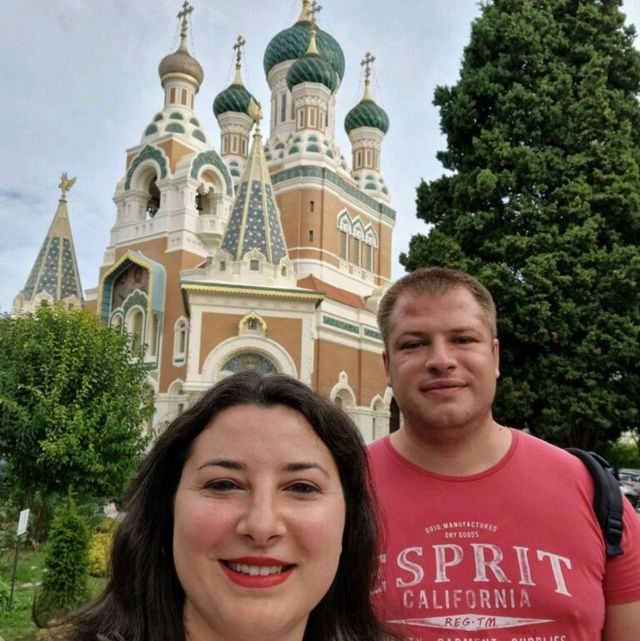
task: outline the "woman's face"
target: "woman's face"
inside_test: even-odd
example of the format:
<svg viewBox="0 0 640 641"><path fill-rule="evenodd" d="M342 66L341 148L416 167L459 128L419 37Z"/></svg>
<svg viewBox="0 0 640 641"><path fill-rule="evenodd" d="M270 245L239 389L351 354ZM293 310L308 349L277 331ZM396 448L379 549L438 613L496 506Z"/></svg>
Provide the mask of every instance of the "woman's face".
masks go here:
<svg viewBox="0 0 640 641"><path fill-rule="evenodd" d="M193 641L209 641L241 639L302 639L308 615L330 587L338 568L345 517L345 502L337 468L330 452L301 414L284 406L238 405L220 412L194 442L191 454L184 466L174 502L173 553L177 574L185 593L184 619L188 638Z"/></svg>

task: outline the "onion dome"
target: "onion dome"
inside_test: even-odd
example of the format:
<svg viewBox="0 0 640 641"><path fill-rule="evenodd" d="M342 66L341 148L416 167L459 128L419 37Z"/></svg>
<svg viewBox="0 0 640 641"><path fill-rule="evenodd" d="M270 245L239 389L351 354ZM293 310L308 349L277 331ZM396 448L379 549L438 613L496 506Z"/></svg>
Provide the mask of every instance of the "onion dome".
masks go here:
<svg viewBox="0 0 640 641"><path fill-rule="evenodd" d="M182 20L181 33L181 41L178 48L175 52L164 57L160 63L158 69L160 78L163 83L166 77L170 75L185 75L193 79L199 89L205 76L202 67L198 61L190 55L187 49L187 18L192 9L185 1L185 6L178 16Z"/></svg>
<svg viewBox="0 0 640 641"><path fill-rule="evenodd" d="M359 103L349 111L345 118L345 128L347 135L353 130L362 127L366 127L375 128L386 134L389 128L389 119L387 113L373 101L369 89L370 85L371 65L375 59L370 53L367 53L362 63L365 67L365 87L363 97Z"/></svg>
<svg viewBox="0 0 640 641"><path fill-rule="evenodd" d="M255 99L244 86L241 76L241 50L246 41L239 35L234 47L237 51L235 78L231 85L217 95L214 100L213 105L213 112L217 119L221 114L229 112L242 113L250 115L250 107L251 101Z"/></svg>
<svg viewBox="0 0 640 641"><path fill-rule="evenodd" d="M293 26L280 32L274 36L267 46L263 60L264 71L267 76L273 67L282 62L289 60L294 60L303 57L309 46L313 20L308 1L304 0L302 13L298 21ZM345 68L345 60L343 51L335 39L325 31L317 29L317 47L320 55L331 67L338 76L339 80L343 79Z"/></svg>
<svg viewBox="0 0 640 641"><path fill-rule="evenodd" d="M177 51L164 57L160 63L159 68L159 74L162 82L169 75L176 74L189 76L195 81L198 87L202 84L204 77L204 73L202 67L198 61L190 55L186 49L179 48Z"/></svg>
<svg viewBox="0 0 640 641"><path fill-rule="evenodd" d="M316 40L316 28L311 29L309 46L307 51L304 56L296 61L289 69L286 80L289 90L300 83L309 82L323 84L333 93L337 87L338 83L338 78L334 70L329 63L324 60L318 52Z"/></svg>
<svg viewBox="0 0 640 641"><path fill-rule="evenodd" d="M213 105L213 109L214 115L218 118L222 113L231 112L249 114L249 104L252 96L242 84L237 84L233 83L227 88L218 94L214 100Z"/></svg>
<svg viewBox="0 0 640 641"><path fill-rule="evenodd" d="M389 128L389 118L385 111L372 100L363 100L350 110L345 118L345 129L348 135L354 129L361 127L369 127L378 129L386 134Z"/></svg>

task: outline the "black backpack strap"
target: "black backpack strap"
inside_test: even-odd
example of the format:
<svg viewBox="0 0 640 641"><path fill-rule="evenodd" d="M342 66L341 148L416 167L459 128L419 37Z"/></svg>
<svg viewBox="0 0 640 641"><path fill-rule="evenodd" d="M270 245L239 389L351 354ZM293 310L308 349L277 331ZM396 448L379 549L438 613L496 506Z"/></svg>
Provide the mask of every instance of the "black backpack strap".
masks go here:
<svg viewBox="0 0 640 641"><path fill-rule="evenodd" d="M623 505L621 489L613 474L609 471L592 455L588 452L577 448L566 448L569 452L581 459L589 471L594 481L594 510L602 530L606 546L607 557L622 555L623 551L620 545L623 531Z"/></svg>

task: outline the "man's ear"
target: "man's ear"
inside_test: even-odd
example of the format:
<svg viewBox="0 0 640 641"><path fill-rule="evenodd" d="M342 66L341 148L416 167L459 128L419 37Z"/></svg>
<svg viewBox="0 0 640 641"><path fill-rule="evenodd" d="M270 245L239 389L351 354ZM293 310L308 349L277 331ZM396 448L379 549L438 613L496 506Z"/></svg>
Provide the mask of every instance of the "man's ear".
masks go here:
<svg viewBox="0 0 640 641"><path fill-rule="evenodd" d="M495 365L495 369L496 379L500 378L500 371L499 367L500 357L499 341L496 337L493 341L493 353Z"/></svg>
<svg viewBox="0 0 640 641"><path fill-rule="evenodd" d="M386 351L387 350L383 351L382 356L385 371L387 386L391 386L389 371L388 355Z"/></svg>

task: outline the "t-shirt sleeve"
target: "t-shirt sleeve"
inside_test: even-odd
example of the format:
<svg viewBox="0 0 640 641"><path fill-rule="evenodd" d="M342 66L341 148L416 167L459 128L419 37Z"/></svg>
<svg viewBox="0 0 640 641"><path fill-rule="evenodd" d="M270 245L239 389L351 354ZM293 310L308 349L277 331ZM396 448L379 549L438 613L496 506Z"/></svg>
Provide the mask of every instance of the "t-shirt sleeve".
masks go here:
<svg viewBox="0 0 640 641"><path fill-rule="evenodd" d="M624 554L608 560L605 568L604 588L606 603L611 605L628 603L640 600L640 519L629 502L624 498L624 509L623 518L624 528L621 544Z"/></svg>

